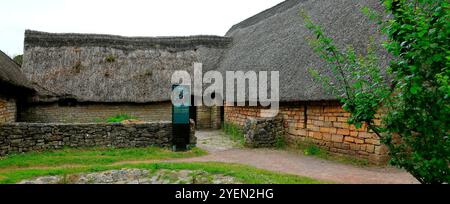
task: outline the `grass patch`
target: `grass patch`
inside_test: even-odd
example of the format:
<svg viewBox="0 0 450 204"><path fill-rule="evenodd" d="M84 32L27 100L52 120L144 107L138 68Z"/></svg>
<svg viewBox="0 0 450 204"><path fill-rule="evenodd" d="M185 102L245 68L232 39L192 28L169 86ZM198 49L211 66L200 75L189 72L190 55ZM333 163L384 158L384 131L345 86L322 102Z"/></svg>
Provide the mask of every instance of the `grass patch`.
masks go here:
<svg viewBox="0 0 450 204"><path fill-rule="evenodd" d="M175 170L201 170L213 174L221 174L233 177L247 184L323 184L327 182L300 176L285 174L263 170L248 166L236 164L214 163L163 163L141 164L132 164L109 166L95 166L72 168L44 169L25 169L0 173L0 183L5 184L17 183L22 180L42 176L53 176L60 175L68 178L70 174L99 172L115 169L131 168L147 169L153 172L160 169Z"/></svg>
<svg viewBox="0 0 450 204"><path fill-rule="evenodd" d="M186 152L174 152L168 149L156 147L149 147L147 148L125 148L121 149L115 148L84 148L80 149L66 148L59 150L40 152L32 152L23 154L11 155L6 157L0 158L0 171L5 168L17 168L41 166L50 166L48 167L66 165L101 165L110 164L123 161L157 160L176 158L184 158L201 156L207 154L206 151L196 148Z"/></svg>
<svg viewBox="0 0 450 204"><path fill-rule="evenodd" d="M298 142L296 143L296 147L292 148L292 147L289 149L296 151L300 150L303 155L308 156L312 156L323 159L327 160L334 161L341 163L350 164L357 166L369 166L369 164L368 160L352 157L351 156L339 155L333 154L323 149L309 141L305 141L303 142Z"/></svg>
<svg viewBox="0 0 450 204"><path fill-rule="evenodd" d="M278 149L283 149L287 147L287 142L284 136L282 135L278 135L275 139L275 147Z"/></svg>
<svg viewBox="0 0 450 204"><path fill-rule="evenodd" d="M230 123L224 123L222 129L225 134L229 136L231 140L238 142L240 143L238 144L244 145L245 141L244 133L243 132L242 128L237 125Z"/></svg>
<svg viewBox="0 0 450 204"><path fill-rule="evenodd" d="M326 155L326 151L325 153L323 150L316 146L311 145L309 146L305 149L304 150L304 155L305 155L309 156L307 155L319 156Z"/></svg>
<svg viewBox="0 0 450 204"><path fill-rule="evenodd" d="M114 116L106 119L106 122L111 123L120 123L126 120L137 120L137 118L132 116L130 116L126 114L121 114Z"/></svg>

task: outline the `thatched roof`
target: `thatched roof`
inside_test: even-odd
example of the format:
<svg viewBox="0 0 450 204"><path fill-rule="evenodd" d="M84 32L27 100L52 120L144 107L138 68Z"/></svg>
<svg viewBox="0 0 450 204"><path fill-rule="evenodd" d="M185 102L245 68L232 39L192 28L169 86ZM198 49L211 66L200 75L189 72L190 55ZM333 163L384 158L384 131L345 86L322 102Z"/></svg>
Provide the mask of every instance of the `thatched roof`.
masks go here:
<svg viewBox="0 0 450 204"><path fill-rule="evenodd" d="M11 58L1 51L0 52L0 93L5 93L3 92L12 91L8 89L15 88L26 90L30 90L31 86L21 71L19 65L11 59Z"/></svg>
<svg viewBox="0 0 450 204"><path fill-rule="evenodd" d="M205 70L216 69L223 53L231 42L231 38L212 36L168 37L151 38L147 37L125 37L108 35L88 34L58 34L33 31L25 31L25 46L23 70L25 74L30 80L38 85L39 96L33 99L37 101L54 101L63 98L68 98L83 102L132 102L139 103L165 101L170 100L171 80L172 73L177 70L185 70L192 72L194 62L202 62Z"/></svg>
<svg viewBox="0 0 450 204"><path fill-rule="evenodd" d="M282 101L311 101L332 100L336 98L327 94L319 82L314 81L307 69L316 68L327 71L326 63L313 52L306 39L312 34L304 25L300 10L306 11L314 21L323 26L326 33L335 39L338 45L353 45L358 52L363 52L376 28L369 24L369 20L360 10L364 6L381 11L383 7L378 0L288 0L280 4L233 26L224 37L212 36L168 37L151 38L147 37L128 37L92 34L60 34L29 31L25 32L25 49L22 69L28 79L35 83L40 96L33 99L39 101L54 101L63 98L69 98L87 102L135 102L140 103L170 100L170 78L174 70L187 70L192 73L192 63L201 61L204 65L203 71L213 70L226 71L246 70L263 71L280 71L280 96ZM383 57L388 55L384 52L379 52Z"/></svg>
<svg viewBox="0 0 450 204"><path fill-rule="evenodd" d="M280 71L280 96L282 101L311 101L332 100L336 98L325 93L320 83L314 81L307 68L326 69L326 64L313 51L305 38L312 34L304 25L303 19L299 14L302 9L312 17L313 21L323 26L326 33L335 39L338 45L353 45L357 51L365 50L371 34L375 33L374 28L370 26L369 19L360 11L364 5L381 12L382 6L378 0L289 0L252 17L232 27L225 36L233 37L233 43L223 60L219 69L223 71L232 70Z"/></svg>
<svg viewBox="0 0 450 204"><path fill-rule="evenodd" d="M113 35L91 34L67 33L51 33L29 30L25 30L25 49L32 47L69 47L73 46L80 47L106 47L124 50L151 49L162 49L169 50L173 52L191 50L201 46L209 48L227 48L230 42L230 38L216 36L204 35L197 36L173 37L129 37Z"/></svg>

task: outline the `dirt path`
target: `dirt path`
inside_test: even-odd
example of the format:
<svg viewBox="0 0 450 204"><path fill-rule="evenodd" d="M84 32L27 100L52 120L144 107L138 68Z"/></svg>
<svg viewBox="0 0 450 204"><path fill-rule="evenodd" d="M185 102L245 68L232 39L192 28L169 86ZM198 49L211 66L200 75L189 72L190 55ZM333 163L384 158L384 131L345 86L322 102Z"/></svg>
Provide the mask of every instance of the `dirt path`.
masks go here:
<svg viewBox="0 0 450 204"><path fill-rule="evenodd" d="M395 168L387 167L361 167L329 161L313 157L305 156L290 152L280 150L262 149L247 149L241 148L236 144L231 141L220 131L198 131L197 135L198 139L198 146L209 151L209 155L201 157L176 160L178 162L217 162L234 163L250 165L258 168L285 173L309 177L317 179L339 183L360 184L402 184L419 183L411 175L404 171Z"/></svg>

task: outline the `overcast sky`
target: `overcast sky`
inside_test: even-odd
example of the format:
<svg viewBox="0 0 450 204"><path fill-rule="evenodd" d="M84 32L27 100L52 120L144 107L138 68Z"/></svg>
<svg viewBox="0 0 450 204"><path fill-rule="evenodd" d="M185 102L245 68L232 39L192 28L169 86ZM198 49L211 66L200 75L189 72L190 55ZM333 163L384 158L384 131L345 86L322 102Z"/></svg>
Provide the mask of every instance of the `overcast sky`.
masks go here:
<svg viewBox="0 0 450 204"><path fill-rule="evenodd" d="M23 41L25 29L29 29L48 32L57 32L92 33L111 34L129 36L179 36L205 34L218 35L224 35L231 26L279 3L284 0L0 0L0 49L11 56L23 53Z"/></svg>

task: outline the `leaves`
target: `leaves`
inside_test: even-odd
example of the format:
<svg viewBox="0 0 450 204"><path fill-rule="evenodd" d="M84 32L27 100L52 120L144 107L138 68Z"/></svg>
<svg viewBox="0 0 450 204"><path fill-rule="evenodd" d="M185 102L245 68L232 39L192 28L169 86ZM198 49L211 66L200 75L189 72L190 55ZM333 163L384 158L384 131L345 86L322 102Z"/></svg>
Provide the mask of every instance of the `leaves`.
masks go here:
<svg viewBox="0 0 450 204"><path fill-rule="evenodd" d="M380 26L382 31L389 37L385 43L370 40L366 56L358 56L350 46L345 49L338 49L331 38L327 37L320 26L314 24L308 16L303 13L306 25L314 34L311 45L319 56L328 63L328 67L332 74L328 76L326 71L322 72L316 70L314 75L317 80L322 81L327 90L335 90L331 92L338 97L343 104L343 108L351 114L348 122L359 128L365 125L380 136L383 142L390 149L391 163L405 169L423 183L450 183L450 132L449 128L450 120L450 105L449 101L450 91L450 48L450 2L446 0L382 0L390 17L385 20L379 15L367 8L363 8L363 12ZM379 66L379 59L375 53L373 44L383 44L386 50L394 56L390 63L387 73L382 73L383 67ZM383 123L379 126L375 125L374 119L380 109L384 110Z"/></svg>
<svg viewBox="0 0 450 204"><path fill-rule="evenodd" d="M424 183L441 183L450 181L449 163L450 159L449 122L450 111L449 98L449 86L448 79L450 75L449 66L449 60L445 57L449 52L450 25L449 2L444 0L424 0L420 1L402 0L397 5L397 10L392 7L387 7L389 12L393 14L394 20L388 23L386 33L389 37L391 42L387 44L388 51L400 57L392 63L394 67L395 79L399 83L398 94L394 96L395 102L392 107L398 112L388 114L386 119L390 133L395 130L400 136L403 142L402 144L391 142L386 142L392 153L393 163L408 170L419 180ZM392 4L392 0L387 3Z"/></svg>

